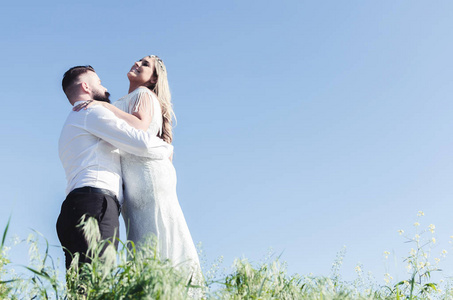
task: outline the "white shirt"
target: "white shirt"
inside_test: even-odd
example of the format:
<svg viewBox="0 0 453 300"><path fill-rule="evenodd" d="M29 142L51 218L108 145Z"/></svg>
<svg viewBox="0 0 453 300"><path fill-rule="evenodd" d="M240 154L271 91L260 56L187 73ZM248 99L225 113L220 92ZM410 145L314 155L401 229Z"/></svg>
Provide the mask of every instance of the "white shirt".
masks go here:
<svg viewBox="0 0 453 300"><path fill-rule="evenodd" d="M66 194L77 188L87 186L107 189L116 194L120 203L123 202L120 157L118 149L135 155L158 159L168 158L173 150L172 146L144 131L133 128L124 121L116 117L113 112L100 105L94 105L87 109L77 112L71 111L63 127L59 141L59 156L66 174L67 183ZM84 101L79 101L73 105L76 106Z"/></svg>

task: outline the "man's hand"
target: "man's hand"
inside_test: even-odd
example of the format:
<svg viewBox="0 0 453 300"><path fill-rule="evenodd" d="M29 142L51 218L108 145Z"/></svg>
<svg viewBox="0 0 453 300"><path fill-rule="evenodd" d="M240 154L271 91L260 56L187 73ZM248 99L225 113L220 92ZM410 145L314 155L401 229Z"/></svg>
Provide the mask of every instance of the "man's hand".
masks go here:
<svg viewBox="0 0 453 300"><path fill-rule="evenodd" d="M103 105L103 102L101 101L92 100L88 100L74 107L73 106L73 111L77 111L77 112L83 109L85 109L85 110L89 107L93 105Z"/></svg>

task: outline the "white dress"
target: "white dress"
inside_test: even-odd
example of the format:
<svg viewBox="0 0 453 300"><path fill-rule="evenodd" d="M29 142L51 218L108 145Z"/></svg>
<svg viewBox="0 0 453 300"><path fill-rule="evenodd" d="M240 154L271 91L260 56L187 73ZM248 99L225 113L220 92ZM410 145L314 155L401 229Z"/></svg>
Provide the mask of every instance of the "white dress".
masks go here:
<svg viewBox="0 0 453 300"><path fill-rule="evenodd" d="M196 284L201 284L201 270L196 249L177 198L176 189L176 174L173 164L169 159L159 160L154 160L121 152L121 163L124 186L124 200L122 212L128 234L127 238L138 245L152 235L157 239L159 255L163 259L170 259L174 266L186 272ZM161 107L157 98L149 89L140 87L117 101L114 105L126 112L131 113L135 111L142 105L151 105L152 121L147 131L157 136L162 130L162 116ZM148 98L152 100L150 104Z"/></svg>

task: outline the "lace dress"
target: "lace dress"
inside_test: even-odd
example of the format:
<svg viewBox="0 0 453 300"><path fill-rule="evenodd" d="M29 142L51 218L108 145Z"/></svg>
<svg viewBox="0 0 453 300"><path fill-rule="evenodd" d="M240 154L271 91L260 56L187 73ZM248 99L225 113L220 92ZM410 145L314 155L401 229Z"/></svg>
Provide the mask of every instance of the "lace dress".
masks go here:
<svg viewBox="0 0 453 300"><path fill-rule="evenodd" d="M176 189L176 174L173 164L169 159L159 160L154 160L125 153L121 153L121 163L124 186L124 203L122 209L122 214L125 222L129 240L138 245L152 235L157 239L159 255L163 259L170 259L174 266L185 271L194 284L201 284L201 271L197 252L177 198ZM118 100L114 105L126 112L131 113L135 111L142 105L151 105L152 121L148 129L154 136L162 131L162 113L158 99L146 88L138 88L131 93ZM152 100L150 104L148 99Z"/></svg>

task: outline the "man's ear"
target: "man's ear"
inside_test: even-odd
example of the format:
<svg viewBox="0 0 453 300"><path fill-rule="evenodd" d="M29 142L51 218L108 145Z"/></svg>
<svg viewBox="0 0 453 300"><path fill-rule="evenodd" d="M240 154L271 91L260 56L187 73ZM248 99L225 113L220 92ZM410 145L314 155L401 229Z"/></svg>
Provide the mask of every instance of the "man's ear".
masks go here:
<svg viewBox="0 0 453 300"><path fill-rule="evenodd" d="M89 85L85 82L81 82L81 86L84 92L89 93L90 93L90 89Z"/></svg>

